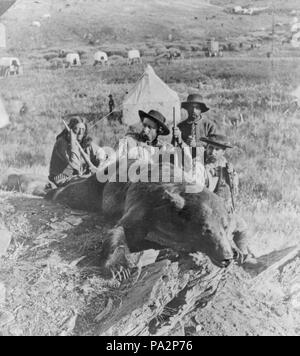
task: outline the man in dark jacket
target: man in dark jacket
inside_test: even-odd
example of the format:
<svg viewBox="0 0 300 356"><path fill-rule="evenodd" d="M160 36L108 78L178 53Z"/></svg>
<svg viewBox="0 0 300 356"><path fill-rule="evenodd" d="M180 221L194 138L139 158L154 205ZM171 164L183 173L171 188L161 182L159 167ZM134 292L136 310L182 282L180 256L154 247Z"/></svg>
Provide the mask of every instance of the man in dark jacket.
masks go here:
<svg viewBox="0 0 300 356"><path fill-rule="evenodd" d="M188 118L178 124L177 128L174 129L173 136L173 145L177 139L181 139L190 147L203 147L203 142L200 141L201 137L206 137L215 133L216 133L217 128L214 122L208 119L203 118L202 114L210 110L202 100L200 94L193 94L188 96L187 101L182 103L182 108L186 109L188 113Z"/></svg>

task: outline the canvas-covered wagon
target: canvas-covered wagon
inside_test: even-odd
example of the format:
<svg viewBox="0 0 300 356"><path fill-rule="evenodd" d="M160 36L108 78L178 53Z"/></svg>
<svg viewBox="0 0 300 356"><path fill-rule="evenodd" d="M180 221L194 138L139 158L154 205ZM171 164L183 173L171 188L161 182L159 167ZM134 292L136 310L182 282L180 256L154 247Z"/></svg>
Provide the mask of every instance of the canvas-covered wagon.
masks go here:
<svg viewBox="0 0 300 356"><path fill-rule="evenodd" d="M107 65L108 63L108 57L107 53L102 51L99 51L95 53L94 58L94 66L99 65L97 64L103 65Z"/></svg>
<svg viewBox="0 0 300 356"><path fill-rule="evenodd" d="M128 64L130 65L136 63L142 63L141 55L139 50L130 50L128 53Z"/></svg>
<svg viewBox="0 0 300 356"><path fill-rule="evenodd" d="M6 77L10 76L19 75L23 74L23 69L22 67L19 59L15 57L2 57L0 60L0 77Z"/></svg>

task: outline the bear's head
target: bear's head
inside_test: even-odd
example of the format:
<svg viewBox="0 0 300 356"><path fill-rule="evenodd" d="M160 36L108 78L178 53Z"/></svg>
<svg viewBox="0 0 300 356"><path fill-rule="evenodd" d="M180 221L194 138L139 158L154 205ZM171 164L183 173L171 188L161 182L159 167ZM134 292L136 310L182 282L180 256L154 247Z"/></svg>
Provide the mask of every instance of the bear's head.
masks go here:
<svg viewBox="0 0 300 356"><path fill-rule="evenodd" d="M187 194L182 191L175 190L165 193L164 198L169 201L169 205L159 210L159 216L155 216L159 221L159 230L164 233L175 247L178 245L178 249L183 249L189 252L201 252L209 256L213 263L221 267L227 267L234 258L234 252L232 246L230 233L230 216L227 211L223 200L213 193L206 189L198 193L192 194Z"/></svg>

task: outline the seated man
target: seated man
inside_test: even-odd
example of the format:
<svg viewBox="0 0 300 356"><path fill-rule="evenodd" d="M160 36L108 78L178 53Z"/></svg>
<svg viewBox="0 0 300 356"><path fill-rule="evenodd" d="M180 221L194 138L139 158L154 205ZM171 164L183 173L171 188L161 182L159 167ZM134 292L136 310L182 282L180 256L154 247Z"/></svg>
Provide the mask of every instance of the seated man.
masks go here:
<svg viewBox="0 0 300 356"><path fill-rule="evenodd" d="M187 170L192 176L192 160L191 153L187 146L183 141L179 132L175 138L180 144L177 148L177 151L173 145L159 140L159 136L168 136L170 131L166 124L166 118L159 112L155 110L150 110L149 113L143 111L139 111L139 115L142 122L143 128L141 132L137 133L128 133L125 138L120 141L120 146L119 157L127 157L128 161L137 160L154 164L163 164L167 166L171 164L181 169L183 168L183 161L185 166L185 180L192 180L194 177L188 177ZM182 148L188 148L183 152Z"/></svg>
<svg viewBox="0 0 300 356"><path fill-rule="evenodd" d="M100 161L97 154L99 147L93 143L91 138L88 137L87 126L84 120L80 116L76 116L70 119L69 126L70 132L65 128L57 137L53 150L50 165L49 180L58 187L64 186L74 178L88 175L96 171L96 169L99 165ZM84 159L84 155L81 151L80 146L86 155Z"/></svg>
<svg viewBox="0 0 300 356"><path fill-rule="evenodd" d="M249 235L247 224L235 211L235 199L238 193L238 186L239 182L237 173L225 157L226 150L233 147L227 142L226 136L214 134L200 139L207 144L205 155L205 162L206 184L207 188L222 198L223 198L227 209L232 218L232 226L229 226L233 233L233 239L241 254L241 262L254 263L256 262L248 247Z"/></svg>
<svg viewBox="0 0 300 356"><path fill-rule="evenodd" d="M159 112L151 109L148 113L139 110L139 114L143 127L140 132L129 132L119 143L118 153L114 152L110 156L105 165L97 173L98 181L104 181L112 177L115 178L115 173L116 163L119 162L118 167L119 172L122 177L132 178L132 176L127 177L128 169L133 164L132 171L142 173L143 179L157 179L158 176L165 181L174 181L176 175L176 181L194 182L194 177L192 173L192 159L190 150L183 141L177 151L173 145L159 140L159 136L166 136L170 134L170 131L166 124L166 118ZM197 188L200 192L204 186L204 178L197 180ZM181 139L180 135L175 139ZM183 172L183 161L185 170ZM106 172L109 168L110 173ZM136 179L135 173L133 178Z"/></svg>
<svg viewBox="0 0 300 356"><path fill-rule="evenodd" d="M163 148L167 146L166 144L159 141L159 136L166 136L170 134L170 130L168 128L166 124L166 118L159 112L154 110L150 110L149 113L140 110L139 114L143 127L142 131L138 133L129 133L121 140L119 145L120 157L126 157L130 160L134 160L139 159L145 161L149 161L154 153L153 147L159 148Z"/></svg>

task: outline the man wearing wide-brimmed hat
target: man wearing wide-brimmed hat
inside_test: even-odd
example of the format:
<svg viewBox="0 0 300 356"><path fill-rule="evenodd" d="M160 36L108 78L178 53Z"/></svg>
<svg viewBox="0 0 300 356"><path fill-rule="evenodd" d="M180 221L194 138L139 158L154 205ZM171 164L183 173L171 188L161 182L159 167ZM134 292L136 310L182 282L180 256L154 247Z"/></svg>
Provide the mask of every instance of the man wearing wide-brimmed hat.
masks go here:
<svg viewBox="0 0 300 356"><path fill-rule="evenodd" d="M206 144L205 159L206 187L210 190L222 198L231 217L230 229L233 235L233 239L241 255L241 262L256 263L256 261L248 248L249 238L249 232L246 222L235 212L235 200L238 193L238 186L239 182L237 173L232 166L227 160L225 156L226 150L233 148L224 134L214 134L207 137L201 137L200 140Z"/></svg>
<svg viewBox="0 0 300 356"><path fill-rule="evenodd" d="M228 205L228 210L233 211L234 209L234 195L237 194L238 186L238 177L236 173L225 157L226 150L232 148L225 135L219 134L214 134L207 137L201 137L199 141L206 143L205 158L205 166L207 174L207 186L210 190L223 197Z"/></svg>
<svg viewBox="0 0 300 356"><path fill-rule="evenodd" d="M134 159L149 160L149 157L151 157L152 147L156 147L161 148L167 145L159 140L159 136L166 136L170 134L170 131L166 124L166 118L159 111L155 110L150 110L148 113L141 110L140 109L139 114L143 127L141 131L137 133L138 132L128 133L120 142L119 148L121 157L125 156L129 159Z"/></svg>
<svg viewBox="0 0 300 356"><path fill-rule="evenodd" d="M208 119L203 117L202 115L210 110L205 103L203 103L201 96L198 94L192 94L188 96L186 101L182 103L182 108L186 109L188 113L188 117L186 120L179 123L177 128L174 129L173 136L173 144L177 141L180 145L182 140L184 142L190 147L199 147L204 146L200 139L202 137L206 137L215 133L216 131L216 126L214 122Z"/></svg>

